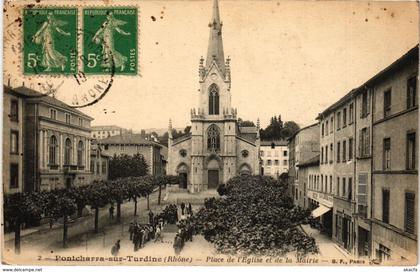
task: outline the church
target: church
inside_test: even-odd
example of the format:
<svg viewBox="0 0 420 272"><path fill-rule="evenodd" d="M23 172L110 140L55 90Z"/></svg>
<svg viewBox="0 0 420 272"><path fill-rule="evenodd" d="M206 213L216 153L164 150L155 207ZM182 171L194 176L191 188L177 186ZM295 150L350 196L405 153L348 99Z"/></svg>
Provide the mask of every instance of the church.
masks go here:
<svg viewBox="0 0 420 272"><path fill-rule="evenodd" d="M256 127L241 127L238 122L237 111L231 104L231 83L230 58L225 59L222 38L222 25L219 14L218 0L214 0L212 20L209 24L210 34L206 59L201 58L199 66L199 103L196 108L191 109L191 129L189 134L173 140L171 120L169 124L168 156L167 165L167 175L178 175L183 177L180 187L193 193L217 188L219 184L225 183L231 178L237 175L248 174L260 174L259 157L260 138L259 133L259 120Z"/></svg>

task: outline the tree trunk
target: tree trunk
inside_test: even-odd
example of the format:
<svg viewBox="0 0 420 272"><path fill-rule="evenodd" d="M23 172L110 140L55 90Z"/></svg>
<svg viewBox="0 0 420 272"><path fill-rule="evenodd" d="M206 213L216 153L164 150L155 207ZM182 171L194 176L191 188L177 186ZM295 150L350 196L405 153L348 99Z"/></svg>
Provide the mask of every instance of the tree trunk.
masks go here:
<svg viewBox="0 0 420 272"><path fill-rule="evenodd" d="M150 210L150 206L149 203L150 205L149 200L149 195L147 195L147 209Z"/></svg>
<svg viewBox="0 0 420 272"><path fill-rule="evenodd" d="M161 203L161 197L162 185L159 185L158 201L158 205L162 204Z"/></svg>
<svg viewBox="0 0 420 272"><path fill-rule="evenodd" d="M63 248L66 248L67 246L67 237L68 227L67 222L68 224L68 219L66 214L64 214L63 219Z"/></svg>
<svg viewBox="0 0 420 272"><path fill-rule="evenodd" d="M17 221L15 224L15 241L14 240L15 248L15 254L19 255L21 250L20 245L21 224L20 221Z"/></svg>
<svg viewBox="0 0 420 272"><path fill-rule="evenodd" d="M117 214L116 218L117 217L116 219L118 220L116 220L119 224L121 221L121 202L117 202Z"/></svg>
<svg viewBox="0 0 420 272"><path fill-rule="evenodd" d="M94 222L95 226L95 233L98 233L99 225L98 227L99 213L99 207L96 207L95 210L95 224Z"/></svg>
<svg viewBox="0 0 420 272"><path fill-rule="evenodd" d="M77 217L82 217L83 211L84 206L82 205L78 205Z"/></svg>
<svg viewBox="0 0 420 272"><path fill-rule="evenodd" d="M134 198L134 206L135 204L134 209L134 216L138 215L137 214L137 198Z"/></svg>

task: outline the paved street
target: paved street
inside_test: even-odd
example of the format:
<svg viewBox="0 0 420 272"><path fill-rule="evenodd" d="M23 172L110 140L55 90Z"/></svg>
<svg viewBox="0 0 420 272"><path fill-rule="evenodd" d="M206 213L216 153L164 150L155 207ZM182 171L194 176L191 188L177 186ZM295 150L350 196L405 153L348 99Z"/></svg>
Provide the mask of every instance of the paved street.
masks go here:
<svg viewBox="0 0 420 272"><path fill-rule="evenodd" d="M144 223L148 221L147 212L147 200L143 198L138 201L138 209L140 216L133 218L134 202L128 202L122 205L122 224L117 224L109 220L108 207L101 209L100 216L100 230L98 234L93 233L94 220L93 215L82 218L69 226L68 248L64 249L61 245L62 241L62 228L60 227L49 230L48 226L40 226L41 230L22 237L22 252L20 257L28 262L33 262L34 260L49 261L56 263L57 258L76 256L111 256L110 250L112 246L117 240L121 240L121 248L119 256L131 256L142 257L146 256L163 257L174 256L173 243L174 238L177 227L174 225L166 225L163 234L163 242L156 242L151 241L138 251L134 252L132 243L129 239L128 230L129 223L134 220ZM202 236L195 236L193 242L187 242L180 256L193 257L195 263L205 262L207 256L212 256L227 257L216 253L213 245L205 240ZM303 226L305 232L315 238L320 249L320 256L326 258L347 259L350 257L340 249L328 238L320 234L317 230L311 229L307 224ZM157 200L158 192L154 192L150 198L150 205L152 210L155 214L165 207L167 202L176 202L187 199L189 193L183 192L170 193L167 197L165 190L162 193L162 200L165 199L161 206L157 206ZM6 255L13 258L13 240L6 242ZM193 210L198 210L199 205L193 205ZM128 264L135 264L135 263L128 261ZM215 195L214 192L207 196ZM187 262L190 260L186 259L183 261ZM181 264L177 262L173 264Z"/></svg>

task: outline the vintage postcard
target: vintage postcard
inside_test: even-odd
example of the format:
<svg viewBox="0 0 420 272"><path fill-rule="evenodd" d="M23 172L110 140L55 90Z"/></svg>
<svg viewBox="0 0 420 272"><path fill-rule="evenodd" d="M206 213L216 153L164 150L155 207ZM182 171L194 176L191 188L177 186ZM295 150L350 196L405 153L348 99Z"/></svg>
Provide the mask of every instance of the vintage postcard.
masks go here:
<svg viewBox="0 0 420 272"><path fill-rule="evenodd" d="M354 266L358 269L376 266L416 267L418 261L419 145L418 82L419 54L419 3L412 1L294 1L272 0L132 1L8 0L3 3L2 182L2 213L1 257L3 265L96 266Z"/></svg>

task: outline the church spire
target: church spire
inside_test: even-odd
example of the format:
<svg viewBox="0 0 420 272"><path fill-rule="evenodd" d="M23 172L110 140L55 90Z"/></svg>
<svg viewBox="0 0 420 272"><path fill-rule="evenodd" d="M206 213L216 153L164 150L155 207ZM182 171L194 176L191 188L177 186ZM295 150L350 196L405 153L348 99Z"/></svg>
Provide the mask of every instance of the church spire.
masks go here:
<svg viewBox="0 0 420 272"><path fill-rule="evenodd" d="M209 24L210 30L210 34L208 48L206 63L207 70L211 65L214 59L219 67L224 74L225 70L225 63L223 47L222 36L222 24L220 20L219 9L218 4L218 0L213 0L213 13L211 21Z"/></svg>

